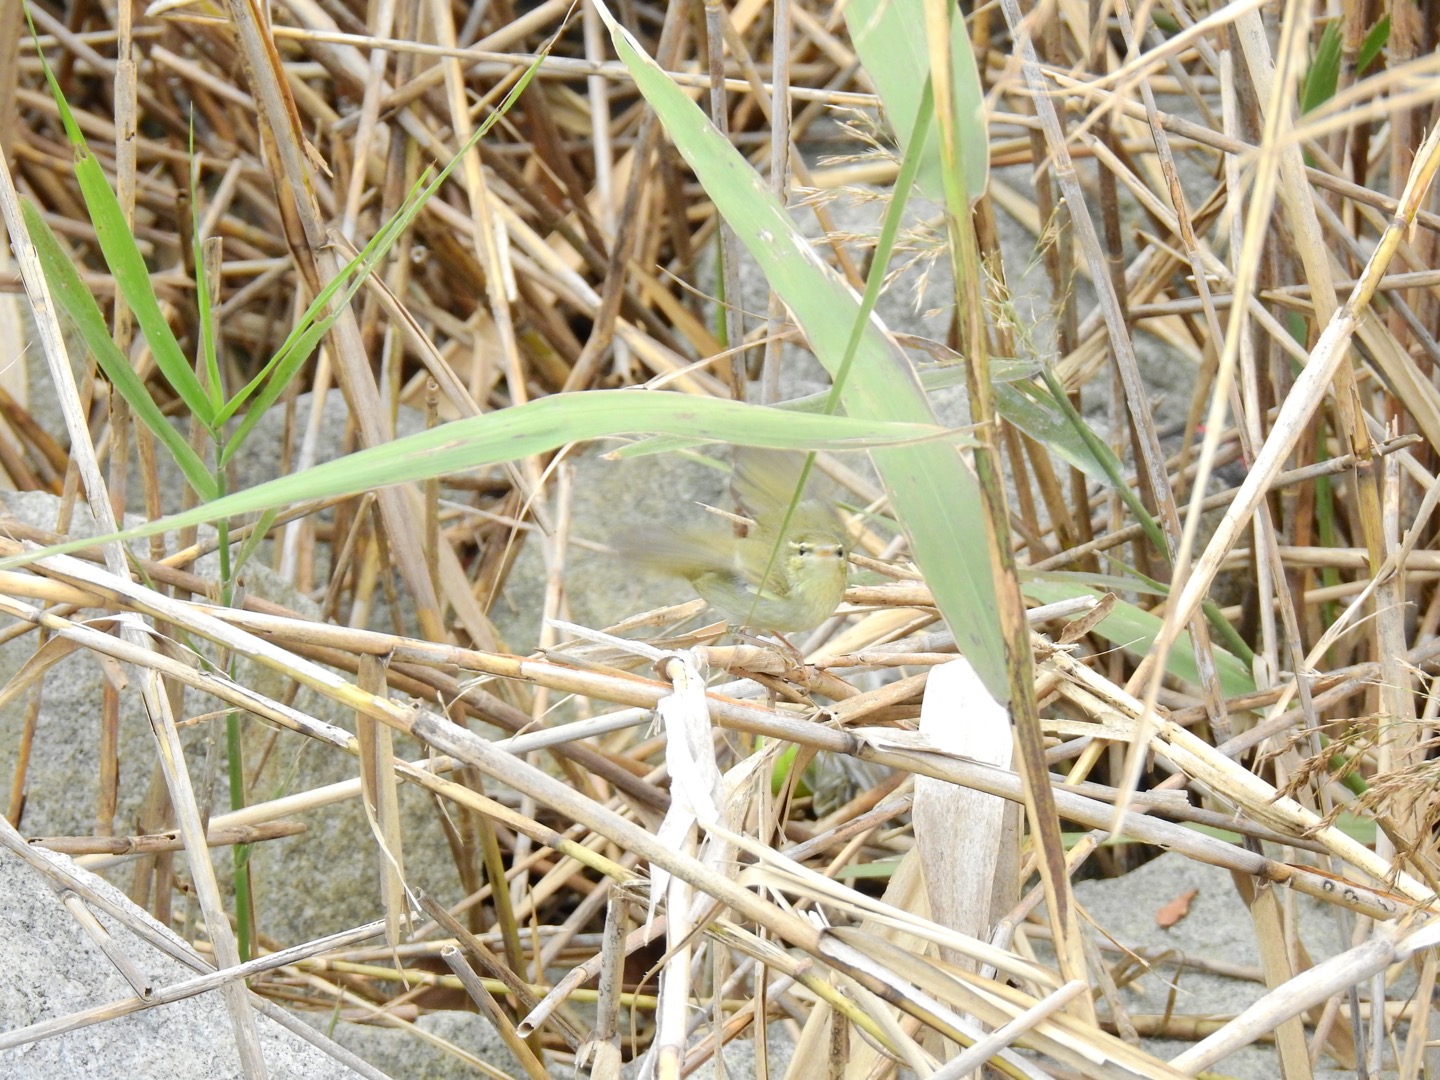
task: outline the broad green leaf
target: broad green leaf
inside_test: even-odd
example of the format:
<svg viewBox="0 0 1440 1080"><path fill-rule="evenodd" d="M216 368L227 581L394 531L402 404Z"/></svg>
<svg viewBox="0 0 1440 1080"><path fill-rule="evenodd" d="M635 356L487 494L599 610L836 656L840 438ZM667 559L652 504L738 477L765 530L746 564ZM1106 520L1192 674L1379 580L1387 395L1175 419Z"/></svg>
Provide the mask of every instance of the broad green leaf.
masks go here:
<svg viewBox="0 0 1440 1080"><path fill-rule="evenodd" d="M260 372L225 404L218 415L220 423L227 421L254 395L254 400L241 423L227 441L221 455L222 467L236 454L262 417L284 392L292 379L326 335L339 315L402 232L410 217L397 214L372 239L365 249L325 286L312 302L277 351ZM434 188L424 188L426 195Z"/></svg>
<svg viewBox="0 0 1440 1080"><path fill-rule="evenodd" d="M1367 33L1357 53L1356 70L1357 75L1363 76L1379 56L1387 44L1391 27L1390 15L1386 14Z"/></svg>
<svg viewBox="0 0 1440 1080"><path fill-rule="evenodd" d="M884 106L887 119L907 157L913 152L919 153L916 183L924 196L939 202L942 198L940 141L933 126L919 130L915 121L929 82L930 61L926 42L923 0L851 0L843 9L853 45ZM964 121L960 143L971 204L983 194L988 182L988 134L984 112L984 93L963 18L954 18L950 51L955 115ZM912 144L918 130L919 146Z"/></svg>
<svg viewBox="0 0 1440 1080"><path fill-rule="evenodd" d="M1316 108L1335 95L1338 83L1341 55L1341 25L1339 20L1333 20L1326 25L1310 66L1303 79L1300 92L1300 112L1304 114Z"/></svg>
<svg viewBox="0 0 1440 1080"><path fill-rule="evenodd" d="M213 432L215 410L165 319L153 290L148 267L127 225L123 211L104 174L103 169L91 152L61 90L42 53L42 64L75 156L75 173L104 257L120 292L131 309L163 376L185 403L192 415ZM140 405L126 395L127 402L139 412ZM127 389L116 382L117 389L124 395Z"/></svg>
<svg viewBox="0 0 1440 1080"><path fill-rule="evenodd" d="M1119 598L1109 615L1094 627L1092 632L1139 658L1148 654L1162 624L1159 617ZM1229 698L1255 692L1255 686L1252 675L1244 663L1232 654L1214 646L1211 650L1223 693ZM1027 580L1020 585L1024 594L1039 603L1054 603L1096 593L1096 589L1049 580ZM1175 647L1170 650L1166 667L1168 673L1194 685L1200 683L1187 630L1182 633Z"/></svg>
<svg viewBox="0 0 1440 1080"><path fill-rule="evenodd" d="M93 296L84 284L69 257L34 204L28 198L22 200L22 210L30 240L34 244L55 303L77 329L102 370L141 421L170 452L190 484L203 500L213 498L218 492L216 481L203 461L167 420L147 389L113 341L109 328Z"/></svg>
<svg viewBox="0 0 1440 1080"><path fill-rule="evenodd" d="M198 507L102 539L74 541L0 562L5 568L24 564L39 556L77 550L106 539L130 539L309 500L345 495L536 455L576 441L638 433L683 433L712 440L781 449L857 450L925 439L954 455L956 451L942 442L949 434L937 426L918 423L888 423L843 417L799 415L742 403L667 392L616 390L559 394L485 415L459 420L228 495Z"/></svg>
<svg viewBox="0 0 1440 1080"><path fill-rule="evenodd" d="M1110 481L1109 473L1066 415L1054 405L1053 398L1032 386L996 384L994 390L996 411L1008 421L1070 465L1092 479L1103 482Z"/></svg>
<svg viewBox="0 0 1440 1080"><path fill-rule="evenodd" d="M895 857L890 859L846 862L842 868L833 872L833 877L837 880L855 879L860 880L889 880L899 868L902 857Z"/></svg>
<svg viewBox="0 0 1440 1080"><path fill-rule="evenodd" d="M268 534L279 511L273 508L263 512L253 528L244 541L234 559L233 568L230 575L231 579L238 575L248 561L255 553Z"/></svg>
<svg viewBox="0 0 1440 1080"><path fill-rule="evenodd" d="M196 300L201 358L206 376L203 388L210 400L212 417L222 406L224 401L224 386L218 358L219 331L214 322L205 256L205 239L201 227L201 204L200 163L194 146L194 125L192 116L189 131L189 146L190 166L189 171L192 257L196 281ZM218 431L222 421L216 419L211 431Z"/></svg>
<svg viewBox="0 0 1440 1080"><path fill-rule="evenodd" d="M617 52L687 163L803 330L814 353L835 381L840 373L861 305L855 293L816 253L760 177L690 99L661 71L602 5L597 3ZM889 492L895 513L907 532L915 559L950 627L991 693L1003 703L1010 699L1005 641L995 620L984 616L996 609L996 588L983 528L983 507L976 478L953 445L929 443L873 451L871 456ZM928 400L909 360L876 317L864 321L851 375L841 391L847 414L879 420L934 423Z"/></svg>
<svg viewBox="0 0 1440 1080"><path fill-rule="evenodd" d="M1207 599L1202 602L1201 608L1214 633L1223 644L1249 668L1254 662L1254 653L1233 625L1225 619L1220 609L1213 601ZM1134 566L1124 566L1125 571L1142 586L1138 591L1150 591L1156 595L1169 596L1171 591L1163 583L1142 574ZM1112 564L1121 565L1111 552L1106 557Z"/></svg>
<svg viewBox="0 0 1440 1080"><path fill-rule="evenodd" d="M700 444L697 440L665 436L638 441L612 452L609 457L616 460L621 460L683 450ZM966 384L963 366L953 364L922 370L918 373L923 387L928 392ZM1035 361L1007 360L991 361L992 376L996 382L1009 382L1033 378L1039 366ZM830 398L828 390L777 403L774 408L809 413L823 413ZM955 445L974 445L974 439L952 430L951 438Z"/></svg>
<svg viewBox="0 0 1440 1080"><path fill-rule="evenodd" d="M1114 593L1128 592L1165 598L1170 592L1159 584L1141 578L1110 574L1054 570L1036 571L1021 566L1017 572L1022 582L1032 582L1064 586L1077 585L1085 592L1107 591Z"/></svg>
<svg viewBox="0 0 1440 1080"><path fill-rule="evenodd" d="M1109 446L1092 431L1066 395L1058 379L1050 368L1042 367L1040 374L1045 388L1032 384L1025 391L1037 402L1043 401L1047 407L1064 416L1086 448L1089 455L1103 470L1112 489L1132 513L1156 551L1168 558L1169 550L1159 526L1142 501L1138 493L1127 480L1123 466Z"/></svg>

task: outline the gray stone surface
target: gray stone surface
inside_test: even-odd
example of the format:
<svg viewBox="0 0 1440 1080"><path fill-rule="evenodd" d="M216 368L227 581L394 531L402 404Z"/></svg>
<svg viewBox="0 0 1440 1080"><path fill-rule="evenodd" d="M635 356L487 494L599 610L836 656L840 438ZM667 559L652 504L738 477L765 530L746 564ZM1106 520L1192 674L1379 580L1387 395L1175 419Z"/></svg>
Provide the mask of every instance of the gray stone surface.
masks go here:
<svg viewBox="0 0 1440 1080"><path fill-rule="evenodd" d="M471 1063L436 1042L429 1042L415 1032L383 1026L342 1022L331 1025L325 1015L307 1014L305 1019L368 1062L398 1078L424 1078L428 1080L472 1080L480 1074ZM416 1028L511 1076L524 1076L520 1065L490 1025L476 1013L452 1011L424 1014L415 1021ZM556 1070L552 1073L556 1078L570 1075L570 1070Z"/></svg>
<svg viewBox="0 0 1440 1080"><path fill-rule="evenodd" d="M55 1080L59 1077L140 1080L218 1080L243 1076L227 1010L219 994L208 993L86 1026L65 1034L0 1051L0 1074L10 1080ZM134 991L60 901L49 878L8 850L0 853L0 1033L135 997ZM334 1051L307 1043L264 1016L255 1017L269 1078L276 1080L340 1080L360 1075L334 1058ZM195 976L195 972L155 948L114 917L92 908L121 951L159 989ZM65 866L92 888L183 950L185 943L126 900L120 892L61 856L41 853L53 863Z"/></svg>
<svg viewBox="0 0 1440 1080"><path fill-rule="evenodd" d="M259 929L284 946L367 922L381 915L377 849L357 798L309 811L298 819L308 827L304 833L254 846L252 854ZM77 651L47 673L26 785L27 796L19 827L26 836L89 835L95 831L100 752L98 729L105 672L93 656ZM253 803L355 777L358 769L353 758L247 716L242 721ZM454 892L457 878L432 799L408 784L400 786L407 874L411 884L443 896ZM120 693L119 806L113 829L120 834L132 833L155 767L154 741L134 683ZM229 808L223 714L184 730L187 764L198 796L220 814ZM8 804L25 710L22 702L0 711L0 805ZM3 493L0 513L52 528L57 501L42 493ZM250 592L303 611L311 606L260 564L246 569ZM294 697L294 707L318 719L353 731L353 716L312 691L303 690ZM262 666L242 661L236 669L239 682L279 700L287 694L286 680ZM0 647L0 685L13 676L35 649L34 636L26 634ZM178 716L209 715L220 707L217 700L187 689ZM417 742L397 735L396 752L413 760L424 754ZM231 849L212 852L223 881L231 877ZM128 884L130 863L109 870L117 884ZM264 772L253 772L266 747Z"/></svg>
<svg viewBox="0 0 1440 1080"><path fill-rule="evenodd" d="M1259 957L1253 922L1227 871L1169 853L1119 878L1078 882L1074 893L1100 931L1094 935L1098 945L1107 945L1105 934L1123 948L1146 951L1151 957L1170 950L1183 956L1259 968ZM1229 1015L1240 1012L1267 992L1264 984L1159 962L1151 971L1122 990L1123 1005L1132 1013L1164 1014L1169 996L1174 993L1173 1012L1178 1015ZM1341 951L1334 909L1297 893L1293 898L1302 941L1315 963ZM1215 1064L1214 1073L1249 1080L1273 1080L1281 1074L1273 1043L1256 1043ZM1167 930L1156 923L1157 910L1191 889L1197 890L1186 917ZM1188 1049L1190 1042L1145 1038L1144 1049L1165 1061ZM1323 1054L1314 1074L1321 1078L1355 1077L1354 1070L1339 1070L1330 1056ZM1112 952L1105 957L1113 970L1119 958ZM1278 894L1283 904L1291 900L1283 890Z"/></svg>
<svg viewBox="0 0 1440 1080"><path fill-rule="evenodd" d="M742 1036L725 1044L722 1062L712 1057L688 1076L702 1080L748 1080L758 1075L753 1031L746 1031ZM779 1023L772 1023L767 1030L766 1047L769 1075L774 1080L785 1076L795 1052L794 1043ZM621 1073L629 1080L637 1080L642 1074L641 1070L644 1064L643 1060L626 1064Z"/></svg>
<svg viewBox="0 0 1440 1080"><path fill-rule="evenodd" d="M439 1045L427 1044L410 1032L376 1025L362 1025L343 1022L330 1026L325 1017L310 1015L307 1019L359 1056L397 1077L423 1077L427 1080L470 1080L478 1073L462 1059ZM419 1017L415 1026L514 1076L522 1075L519 1065L487 1022L473 1012L438 1012ZM689 1075L699 1080L745 1080L756 1075L753 1040L750 1032L726 1045L723 1070L713 1058ZM771 1078L783 1076L795 1049L779 1024L772 1024L766 1033ZM589 1073L551 1062L549 1075L562 1078ZM622 1065L622 1077L632 1080L642 1076L642 1059Z"/></svg>

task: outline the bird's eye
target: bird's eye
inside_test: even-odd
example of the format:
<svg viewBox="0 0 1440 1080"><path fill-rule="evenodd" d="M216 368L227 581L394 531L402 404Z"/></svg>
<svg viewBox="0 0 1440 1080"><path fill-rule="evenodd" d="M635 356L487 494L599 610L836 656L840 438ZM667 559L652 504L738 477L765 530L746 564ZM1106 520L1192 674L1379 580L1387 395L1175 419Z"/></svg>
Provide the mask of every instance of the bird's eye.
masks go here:
<svg viewBox="0 0 1440 1080"><path fill-rule="evenodd" d="M803 557L811 554L812 545L808 543L802 542L796 544L796 551L799 556Z"/></svg>

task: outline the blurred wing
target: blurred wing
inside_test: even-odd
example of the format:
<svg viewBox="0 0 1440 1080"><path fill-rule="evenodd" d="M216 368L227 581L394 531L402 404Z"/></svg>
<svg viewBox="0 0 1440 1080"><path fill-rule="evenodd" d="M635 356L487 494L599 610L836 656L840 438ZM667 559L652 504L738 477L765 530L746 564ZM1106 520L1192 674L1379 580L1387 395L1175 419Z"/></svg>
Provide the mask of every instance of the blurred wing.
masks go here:
<svg viewBox="0 0 1440 1080"><path fill-rule="evenodd" d="M609 542L621 558L657 572L693 581L701 575L734 573L733 539L717 530L695 528L683 530L662 526L653 528L627 530L611 537Z"/></svg>
<svg viewBox="0 0 1440 1080"><path fill-rule="evenodd" d="M745 447L736 447L732 485L736 499L747 515L773 529L777 528L795 495L803 469L804 455L795 452ZM792 518L786 534L792 537L805 532L841 536L841 531L835 517L814 494L814 485L810 483Z"/></svg>
<svg viewBox="0 0 1440 1080"><path fill-rule="evenodd" d="M803 467L804 455L793 452L745 447L736 447L732 487L736 499L749 516L762 522L776 520L782 515L794 496Z"/></svg>

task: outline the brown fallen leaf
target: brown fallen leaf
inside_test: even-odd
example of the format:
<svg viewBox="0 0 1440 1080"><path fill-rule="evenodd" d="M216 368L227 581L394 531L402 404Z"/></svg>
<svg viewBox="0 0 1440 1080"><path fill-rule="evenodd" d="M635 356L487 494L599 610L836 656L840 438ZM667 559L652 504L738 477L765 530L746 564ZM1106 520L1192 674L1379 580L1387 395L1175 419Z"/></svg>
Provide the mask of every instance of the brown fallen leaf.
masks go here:
<svg viewBox="0 0 1440 1080"><path fill-rule="evenodd" d="M1162 928L1169 929L1188 915L1191 902L1198 893L1199 889L1193 889L1181 894L1158 909L1155 916L1157 924Z"/></svg>

